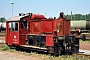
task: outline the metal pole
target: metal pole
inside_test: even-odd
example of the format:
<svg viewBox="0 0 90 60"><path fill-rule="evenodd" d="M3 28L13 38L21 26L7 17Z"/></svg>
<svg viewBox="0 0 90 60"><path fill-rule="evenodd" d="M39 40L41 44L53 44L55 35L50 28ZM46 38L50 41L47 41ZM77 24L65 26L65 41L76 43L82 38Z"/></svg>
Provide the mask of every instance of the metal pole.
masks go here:
<svg viewBox="0 0 90 60"><path fill-rule="evenodd" d="M13 3L12 5L12 18L13 16Z"/></svg>
<svg viewBox="0 0 90 60"><path fill-rule="evenodd" d="M72 19L72 10L71 12L71 21Z"/></svg>
<svg viewBox="0 0 90 60"><path fill-rule="evenodd" d="M12 18L13 16L13 6L14 2L11 2L12 6Z"/></svg>

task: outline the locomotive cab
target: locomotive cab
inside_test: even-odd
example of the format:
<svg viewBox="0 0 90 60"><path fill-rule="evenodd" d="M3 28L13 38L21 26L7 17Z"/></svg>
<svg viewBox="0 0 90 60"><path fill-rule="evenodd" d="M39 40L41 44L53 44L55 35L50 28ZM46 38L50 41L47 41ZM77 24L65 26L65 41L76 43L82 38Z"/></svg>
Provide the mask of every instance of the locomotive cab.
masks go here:
<svg viewBox="0 0 90 60"><path fill-rule="evenodd" d="M10 45L14 44L18 44L16 45L20 44L18 43L19 39L19 21L15 19L17 17L14 17L7 19L6 24L6 43Z"/></svg>
<svg viewBox="0 0 90 60"><path fill-rule="evenodd" d="M28 34L29 31L28 26L28 19L23 18L23 16L14 16L16 17L12 17L8 19L7 18L6 25L6 43L9 45L14 45L27 44L25 43L26 37L25 39L26 35L24 34ZM24 32L25 31L27 32ZM23 40L22 41L22 39L23 39Z"/></svg>

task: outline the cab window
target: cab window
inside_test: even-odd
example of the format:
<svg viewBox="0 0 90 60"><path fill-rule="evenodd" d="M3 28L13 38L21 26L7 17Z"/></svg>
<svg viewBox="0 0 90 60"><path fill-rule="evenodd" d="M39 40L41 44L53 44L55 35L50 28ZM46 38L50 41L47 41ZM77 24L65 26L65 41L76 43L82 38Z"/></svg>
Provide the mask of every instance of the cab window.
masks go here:
<svg viewBox="0 0 90 60"><path fill-rule="evenodd" d="M11 29L11 21L10 23L9 21L8 26L9 32Z"/></svg>
<svg viewBox="0 0 90 60"><path fill-rule="evenodd" d="M21 20L21 28L24 29L28 29L28 21L26 20Z"/></svg>
<svg viewBox="0 0 90 60"><path fill-rule="evenodd" d="M12 31L18 31L18 22L12 22Z"/></svg>

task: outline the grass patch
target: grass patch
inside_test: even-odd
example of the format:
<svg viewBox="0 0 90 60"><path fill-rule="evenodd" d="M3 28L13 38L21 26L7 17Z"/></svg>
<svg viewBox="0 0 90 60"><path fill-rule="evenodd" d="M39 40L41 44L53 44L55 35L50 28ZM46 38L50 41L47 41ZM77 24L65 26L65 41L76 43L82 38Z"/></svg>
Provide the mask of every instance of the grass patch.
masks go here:
<svg viewBox="0 0 90 60"><path fill-rule="evenodd" d="M7 46L2 46L1 49L2 51L6 51L11 49Z"/></svg>
<svg viewBox="0 0 90 60"><path fill-rule="evenodd" d="M58 57L53 55L47 54L39 54L36 52L30 52L32 53L28 53L28 56L38 57L44 60L90 60L88 58L83 56L81 57L80 57L76 55L75 56L73 55L66 55L58 56ZM25 53L25 52L24 51L24 53Z"/></svg>
<svg viewBox="0 0 90 60"><path fill-rule="evenodd" d="M80 42L89 43L90 43L90 40L85 40L87 41L80 40Z"/></svg>

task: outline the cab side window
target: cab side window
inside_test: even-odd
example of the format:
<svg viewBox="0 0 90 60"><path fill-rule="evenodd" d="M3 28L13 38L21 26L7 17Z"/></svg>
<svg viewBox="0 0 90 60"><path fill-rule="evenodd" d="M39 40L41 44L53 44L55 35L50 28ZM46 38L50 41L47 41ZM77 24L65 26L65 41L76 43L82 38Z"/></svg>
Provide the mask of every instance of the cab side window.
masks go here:
<svg viewBox="0 0 90 60"><path fill-rule="evenodd" d="M26 20L21 20L21 28L24 29L28 29L28 21Z"/></svg>

